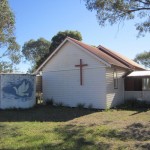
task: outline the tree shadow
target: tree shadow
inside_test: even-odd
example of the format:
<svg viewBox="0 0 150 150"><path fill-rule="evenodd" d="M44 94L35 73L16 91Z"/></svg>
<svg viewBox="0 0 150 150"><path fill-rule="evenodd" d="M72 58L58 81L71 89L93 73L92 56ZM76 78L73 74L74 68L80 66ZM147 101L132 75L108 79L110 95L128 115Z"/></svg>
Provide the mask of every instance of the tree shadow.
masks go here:
<svg viewBox="0 0 150 150"><path fill-rule="evenodd" d="M125 140L129 139L133 139L139 141L149 141L150 139L150 124L144 125L141 123L134 123L129 126L127 126L126 130L121 133L124 135L123 138Z"/></svg>
<svg viewBox="0 0 150 150"><path fill-rule="evenodd" d="M145 112L149 111L150 109L150 104L144 101L140 101L142 102L136 100L128 101L130 100L126 101L124 102L126 103L116 106L116 109L120 110L135 111L136 111L136 112L130 115L130 116Z"/></svg>
<svg viewBox="0 0 150 150"><path fill-rule="evenodd" d="M101 136L108 138L112 138L124 141L132 140L137 141L149 141L150 139L150 124L144 125L141 123L134 123L126 127L123 131L119 131L116 129L110 129L105 131L105 130L101 132L98 133L100 137Z"/></svg>
<svg viewBox="0 0 150 150"><path fill-rule="evenodd" d="M120 108L112 108L119 111L121 110L124 111L133 111L134 113L128 116L138 115L136 114L138 114L150 111L150 108L129 108L131 107L127 108L123 108L119 107Z"/></svg>
<svg viewBox="0 0 150 150"><path fill-rule="evenodd" d="M25 138L18 139L18 143L23 142L25 142L24 141L28 143L29 141L29 144L24 146L24 145L19 146L17 149L20 150L40 149L53 150L64 150L62 149L69 150L87 150L85 149L92 150L107 150L111 149L111 144L104 141L102 142L97 142L94 137L90 136L93 138L87 138L85 126L79 126L67 124L68 125L60 125L55 128L54 129L54 134L59 137L58 141L56 137L56 141L48 141L41 143L40 140L41 142L44 137L36 136L30 137L28 140L28 137L23 137ZM13 135L15 132L18 137L19 135L20 134L16 131L19 129L15 128L17 129L12 128L11 131L10 130L10 128L7 133L4 133L7 135L9 131ZM7 126L3 125L1 126L0 127L0 133L5 129L6 132ZM37 145L30 144L32 143L32 139L34 143L34 140L39 141L39 144ZM13 148L9 148L12 150L13 150ZM15 136L12 136L13 137L15 138ZM8 147L7 149L9 149Z"/></svg>
<svg viewBox="0 0 150 150"><path fill-rule="evenodd" d="M9 137L13 137L14 138L21 135L18 131L19 129L19 127L15 126L13 126L11 127L6 124L0 124L0 136L3 137L3 138L8 136L9 134Z"/></svg>
<svg viewBox="0 0 150 150"><path fill-rule="evenodd" d="M143 108L139 109L135 109L136 112L130 115L131 116L136 115L140 113L146 112L150 110L150 108Z"/></svg>
<svg viewBox="0 0 150 150"><path fill-rule="evenodd" d="M65 107L57 107L51 106L45 105L47 106L41 105L37 105L36 107L29 109L18 109L0 110L0 122L17 122L28 121L32 122L32 121L49 122L47 121L54 122L62 122L72 120L72 119L80 117L86 115L96 112L96 110L84 109L73 108Z"/></svg>
<svg viewBox="0 0 150 150"><path fill-rule="evenodd" d="M149 150L150 150L150 143L143 143L145 144L141 143L139 143L135 145L136 149Z"/></svg>
<svg viewBox="0 0 150 150"><path fill-rule="evenodd" d="M86 149L93 150L104 150L108 149L109 150L111 146L111 144L103 142L100 142L96 143L96 141L94 137L92 139L88 139L86 136L85 126L78 126L67 124L69 125L59 126L54 129L55 135L56 134L63 139L59 142L54 143L50 143L42 144L37 147L37 149L41 149L56 150L64 149L67 150L82 150ZM26 149L33 149L36 147L29 147ZM22 150L25 148L21 148Z"/></svg>

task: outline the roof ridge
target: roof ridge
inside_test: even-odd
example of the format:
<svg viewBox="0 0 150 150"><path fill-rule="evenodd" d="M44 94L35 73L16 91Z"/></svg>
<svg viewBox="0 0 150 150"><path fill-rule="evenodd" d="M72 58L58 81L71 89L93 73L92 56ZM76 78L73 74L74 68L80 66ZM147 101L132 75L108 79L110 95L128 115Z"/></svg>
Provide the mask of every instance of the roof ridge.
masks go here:
<svg viewBox="0 0 150 150"><path fill-rule="evenodd" d="M112 51L104 47L105 46L99 45L98 48L100 50L106 53L112 57L118 60L118 61L121 61L125 65L129 67L132 68L132 66L129 63L119 57L119 56L116 55L115 57L114 54ZM104 50L104 49L106 49ZM106 50L106 51L105 51ZM121 59L121 60L120 59ZM128 65L127 65L128 64Z"/></svg>
<svg viewBox="0 0 150 150"><path fill-rule="evenodd" d="M111 50L101 45L99 45L98 48L102 51L106 53L112 57L116 59L125 65L133 69L137 69L136 68L144 70L144 68L140 65L135 62L131 59L127 58L129 57L124 56L121 54Z"/></svg>

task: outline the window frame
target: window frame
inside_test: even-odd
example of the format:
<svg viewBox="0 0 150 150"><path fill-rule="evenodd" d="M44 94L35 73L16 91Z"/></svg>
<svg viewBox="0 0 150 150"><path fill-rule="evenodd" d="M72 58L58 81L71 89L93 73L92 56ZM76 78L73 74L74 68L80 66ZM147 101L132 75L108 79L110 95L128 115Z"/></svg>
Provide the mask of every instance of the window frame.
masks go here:
<svg viewBox="0 0 150 150"><path fill-rule="evenodd" d="M150 91L150 77L145 77L142 79L142 91ZM147 80L148 80L148 81ZM147 83L146 82L147 82Z"/></svg>
<svg viewBox="0 0 150 150"><path fill-rule="evenodd" d="M113 79L114 85L114 89L118 89L118 76L117 71L118 70L114 69L113 74Z"/></svg>

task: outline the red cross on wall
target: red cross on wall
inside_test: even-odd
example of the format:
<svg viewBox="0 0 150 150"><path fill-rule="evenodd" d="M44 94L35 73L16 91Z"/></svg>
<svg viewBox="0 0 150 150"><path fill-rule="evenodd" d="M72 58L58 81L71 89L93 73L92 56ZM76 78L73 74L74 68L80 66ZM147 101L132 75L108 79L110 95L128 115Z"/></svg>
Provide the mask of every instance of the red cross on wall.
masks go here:
<svg viewBox="0 0 150 150"><path fill-rule="evenodd" d="M84 64L82 63L82 59L80 59L80 64L79 65L75 65L75 67L80 67L80 85L84 84L83 83L82 73L83 69L84 66L88 66L88 64Z"/></svg>

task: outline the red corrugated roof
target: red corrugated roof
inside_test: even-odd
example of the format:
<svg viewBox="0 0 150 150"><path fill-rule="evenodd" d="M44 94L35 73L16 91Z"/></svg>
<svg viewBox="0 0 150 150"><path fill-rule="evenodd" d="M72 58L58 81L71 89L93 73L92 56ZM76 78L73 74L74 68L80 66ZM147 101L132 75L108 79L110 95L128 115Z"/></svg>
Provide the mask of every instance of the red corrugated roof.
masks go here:
<svg viewBox="0 0 150 150"><path fill-rule="evenodd" d="M98 46L99 49L112 57L116 59L127 66L133 69L134 70L145 70L143 67L132 60L118 53L104 47L100 45L101 46Z"/></svg>
<svg viewBox="0 0 150 150"><path fill-rule="evenodd" d="M84 43L69 37L67 38L79 45L85 49L89 51L93 54L94 54L103 60L112 65L113 65L125 68L136 70L144 70L146 69L142 69L144 68L135 62L131 60L130 59L123 56L106 48L102 47L104 46L99 46L98 48L91 46L88 45Z"/></svg>

